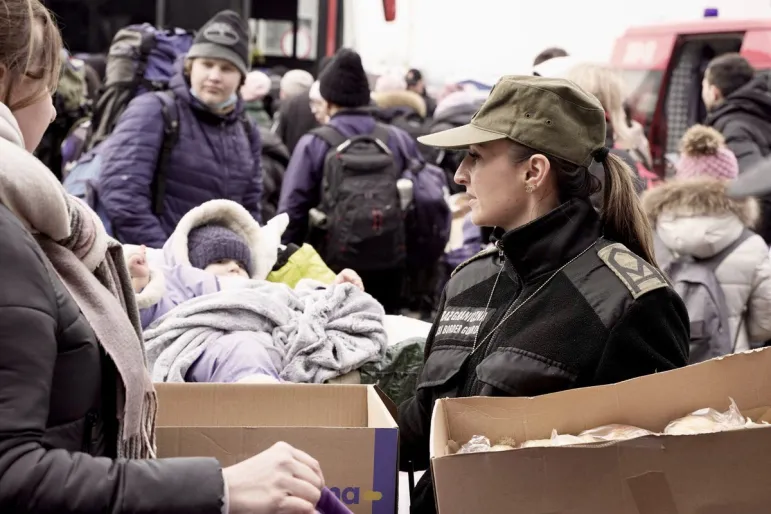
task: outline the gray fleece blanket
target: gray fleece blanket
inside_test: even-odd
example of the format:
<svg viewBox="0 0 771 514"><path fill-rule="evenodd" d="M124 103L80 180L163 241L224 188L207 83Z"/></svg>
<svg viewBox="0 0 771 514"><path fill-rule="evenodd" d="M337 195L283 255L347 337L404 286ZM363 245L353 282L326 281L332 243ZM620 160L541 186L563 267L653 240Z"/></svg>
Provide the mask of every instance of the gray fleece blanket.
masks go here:
<svg viewBox="0 0 771 514"><path fill-rule="evenodd" d="M386 355L387 337L383 324L385 315L382 306L370 296L349 283L322 289L294 290L283 284L250 280L247 289L229 289L190 300L176 307L154 322L144 333L148 361L153 382L183 382L188 370L210 343L231 332L244 331L256 333L255 344L265 344L280 355L282 363L280 375L282 380L298 383L321 383L359 368L364 364L378 361Z"/></svg>

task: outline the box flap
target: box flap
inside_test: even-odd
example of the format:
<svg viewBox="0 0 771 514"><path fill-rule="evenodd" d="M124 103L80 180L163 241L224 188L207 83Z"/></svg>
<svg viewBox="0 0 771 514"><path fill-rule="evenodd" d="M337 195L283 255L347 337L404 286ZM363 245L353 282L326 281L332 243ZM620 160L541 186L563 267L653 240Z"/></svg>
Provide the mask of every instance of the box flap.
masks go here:
<svg viewBox="0 0 771 514"><path fill-rule="evenodd" d="M252 384L233 384L193 383L177 384L164 383L155 385L159 400L157 427L271 427L368 427L368 386L364 385Z"/></svg>
<svg viewBox="0 0 771 514"><path fill-rule="evenodd" d="M430 457L440 457L447 455L447 442L449 438L447 425L448 421L446 417L445 403L441 400L435 402L430 425L429 447Z"/></svg>
<svg viewBox="0 0 771 514"><path fill-rule="evenodd" d="M393 420L398 421L398 407L391 398L390 398L376 385L371 385L375 391L378 395L381 401L385 406L393 419Z"/></svg>
<svg viewBox="0 0 771 514"><path fill-rule="evenodd" d="M374 386L368 386L368 427L375 428L398 428L397 424L387 407L383 402L381 396L382 393Z"/></svg>

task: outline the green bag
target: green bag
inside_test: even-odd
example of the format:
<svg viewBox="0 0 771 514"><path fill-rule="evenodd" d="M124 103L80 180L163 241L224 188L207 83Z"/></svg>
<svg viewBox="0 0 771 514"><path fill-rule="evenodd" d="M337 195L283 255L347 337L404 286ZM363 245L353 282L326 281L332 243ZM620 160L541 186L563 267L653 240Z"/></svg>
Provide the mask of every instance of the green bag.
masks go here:
<svg viewBox="0 0 771 514"><path fill-rule="evenodd" d="M385 358L375 363L367 364L360 369L362 384L376 384L397 406L414 395L418 378L422 370L424 359L425 338L417 337L407 339L388 347Z"/></svg>
<svg viewBox="0 0 771 514"><path fill-rule="evenodd" d="M60 104L66 113L76 112L84 106L87 102L87 88L85 68L85 63L78 59L68 58L62 60L62 67L56 93L60 99Z"/></svg>

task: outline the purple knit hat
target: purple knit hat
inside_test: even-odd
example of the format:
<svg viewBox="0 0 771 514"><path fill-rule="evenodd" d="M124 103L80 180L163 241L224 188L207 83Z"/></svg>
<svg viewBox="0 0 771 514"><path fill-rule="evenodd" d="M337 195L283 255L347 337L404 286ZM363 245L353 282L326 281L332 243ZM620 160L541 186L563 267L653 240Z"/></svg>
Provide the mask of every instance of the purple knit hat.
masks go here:
<svg viewBox="0 0 771 514"><path fill-rule="evenodd" d="M738 162L733 152L725 146L725 141L722 135L713 128L700 125L695 125L686 132L681 141L681 155L675 165L677 178L709 177L721 180L733 180L738 176L739 170Z"/></svg>
<svg viewBox="0 0 771 514"><path fill-rule="evenodd" d="M223 226L217 225L202 225L191 230L188 235L188 249L189 259L192 266L204 270L208 265L221 260L233 260L239 263L248 272L251 268L251 251L245 240L233 231Z"/></svg>

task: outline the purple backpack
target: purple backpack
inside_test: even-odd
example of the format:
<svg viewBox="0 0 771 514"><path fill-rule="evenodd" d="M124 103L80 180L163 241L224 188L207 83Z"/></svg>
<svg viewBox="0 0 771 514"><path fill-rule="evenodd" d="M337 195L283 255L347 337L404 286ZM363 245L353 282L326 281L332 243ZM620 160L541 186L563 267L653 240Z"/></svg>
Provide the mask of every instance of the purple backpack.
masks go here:
<svg viewBox="0 0 771 514"><path fill-rule="evenodd" d="M192 45L194 33L179 28L164 30L158 29L148 23L124 27L114 37L107 56L107 69L103 89L95 106L85 143L82 147L82 153L91 150L108 137L114 129L120 116L133 98L147 92L163 91L168 89L168 82L176 72L175 66L180 56L186 54ZM68 155L69 161L76 160L81 155ZM72 138L82 138L82 134L72 134Z"/></svg>
<svg viewBox="0 0 771 514"><path fill-rule="evenodd" d="M403 149L403 153L409 164L401 176L413 182L413 199L411 207L407 212L406 219L407 258L408 266L415 267L435 267L443 255L450 236L452 216L448 201L449 191L444 171L437 166L426 162L419 157L410 157Z"/></svg>

